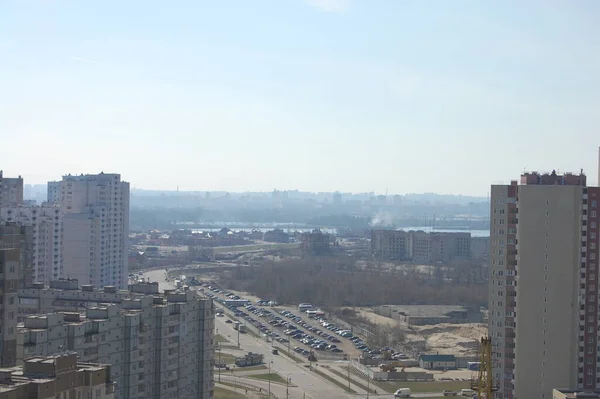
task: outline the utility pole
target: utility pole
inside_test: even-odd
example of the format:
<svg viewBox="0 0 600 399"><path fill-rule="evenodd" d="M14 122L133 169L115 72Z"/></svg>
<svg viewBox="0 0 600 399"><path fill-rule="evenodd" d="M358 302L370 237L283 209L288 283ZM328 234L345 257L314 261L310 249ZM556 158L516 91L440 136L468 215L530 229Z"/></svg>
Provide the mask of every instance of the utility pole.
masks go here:
<svg viewBox="0 0 600 399"><path fill-rule="evenodd" d="M350 372L350 361L348 364L348 389L349 393L351 391L351 387Z"/></svg>
<svg viewBox="0 0 600 399"><path fill-rule="evenodd" d="M220 384L221 380L221 351L220 342L218 342L217 345L218 345L219 357L218 377L218 381Z"/></svg>
<svg viewBox="0 0 600 399"><path fill-rule="evenodd" d="M289 382L291 378L290 379L289 374L286 378L286 399L289 399Z"/></svg>
<svg viewBox="0 0 600 399"><path fill-rule="evenodd" d="M271 398L271 367L272 361L270 361L269 364L268 382L268 397Z"/></svg>

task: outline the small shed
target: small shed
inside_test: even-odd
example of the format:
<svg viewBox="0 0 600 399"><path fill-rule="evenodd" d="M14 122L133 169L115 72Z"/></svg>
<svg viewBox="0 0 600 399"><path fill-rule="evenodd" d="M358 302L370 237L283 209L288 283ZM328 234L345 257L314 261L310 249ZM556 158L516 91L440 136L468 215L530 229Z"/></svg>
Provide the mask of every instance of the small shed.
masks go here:
<svg viewBox="0 0 600 399"><path fill-rule="evenodd" d="M455 355L449 355L431 354L429 355L419 355L419 363L420 367L425 369L432 370L442 370L457 369L457 361Z"/></svg>

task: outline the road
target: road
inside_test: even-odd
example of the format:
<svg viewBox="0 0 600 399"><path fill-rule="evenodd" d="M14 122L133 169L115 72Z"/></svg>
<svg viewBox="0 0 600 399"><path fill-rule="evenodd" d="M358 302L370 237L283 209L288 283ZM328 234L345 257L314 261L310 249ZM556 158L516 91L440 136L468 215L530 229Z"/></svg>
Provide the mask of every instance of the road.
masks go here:
<svg viewBox="0 0 600 399"><path fill-rule="evenodd" d="M350 395L323 378L310 372L303 366L307 363L297 363L284 355L271 355L271 344L256 338L248 334L239 334L240 346L245 351L260 353L265 356L265 365L271 367L271 371L279 374L284 378L290 378L295 387L289 387L289 399L303 398L305 393L307 398L346 399L364 397L366 395ZM230 324L225 323L226 317L216 317L215 326L221 335L228 337L233 345L237 344L237 333ZM173 288L173 282L165 282L165 269L147 271L143 274L144 278L159 283L159 290L169 289ZM286 398L286 387L272 382L271 391L280 398ZM253 379L251 384L268 387L268 383ZM268 369L263 372L268 373Z"/></svg>
<svg viewBox="0 0 600 399"><path fill-rule="evenodd" d="M233 329L233 325L225 322L229 317L215 317L215 327L217 332L228 339L233 346L237 345L238 335L241 349L246 352L260 353L264 355L264 362L268 369L262 370L263 374L268 373L270 368L272 373L277 373L284 378L290 378L292 383L296 387L289 387L288 395L286 395L286 386L274 383L270 384L271 391L280 398L299 399L317 399L321 398L334 399L350 399L367 397L366 393L357 387L352 387L359 394L350 394L322 377L309 371L306 363L297 363L283 354L275 355L271 354L271 343L257 338L249 334L239 334ZM143 274L144 279L159 282L159 290L174 289L173 279L167 283L165 269L156 269L148 271ZM255 379L245 379L239 371L232 374L221 371L221 378L222 382L233 382L237 379L249 380L251 384L268 390L269 386L268 382ZM411 397L422 398L429 398L439 396L439 393L413 393ZM392 394L386 393L384 394L369 394L369 397L392 398ZM339 381L344 381L323 369L321 371ZM215 373L215 381L219 374Z"/></svg>

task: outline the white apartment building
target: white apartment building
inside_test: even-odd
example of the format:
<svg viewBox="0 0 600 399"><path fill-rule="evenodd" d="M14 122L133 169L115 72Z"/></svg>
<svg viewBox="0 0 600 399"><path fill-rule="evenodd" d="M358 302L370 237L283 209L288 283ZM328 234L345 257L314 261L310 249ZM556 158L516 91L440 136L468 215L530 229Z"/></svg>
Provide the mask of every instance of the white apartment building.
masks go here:
<svg viewBox="0 0 600 399"><path fill-rule="evenodd" d="M40 206L11 206L0 208L0 222L14 222L19 225L31 227L32 241L32 249L33 281L44 282L48 282L63 277L63 245L62 241L63 235L63 223L62 212L59 206L52 204L47 204Z"/></svg>
<svg viewBox="0 0 600 399"><path fill-rule="evenodd" d="M11 178L3 177L3 173L0 169L0 208L7 206L12 206L21 205L23 202L23 180L21 176L15 178Z"/></svg>
<svg viewBox="0 0 600 399"><path fill-rule="evenodd" d="M62 181L58 182L60 187L60 198L58 202L62 210L64 223L63 249L64 276L78 279L80 283L98 286L114 286L126 289L128 276L129 197L129 183L121 181L120 174L100 174L96 175L64 176ZM57 182L50 182L49 187L49 199L56 201Z"/></svg>
<svg viewBox="0 0 600 399"><path fill-rule="evenodd" d="M550 174L528 173L521 176L520 184L515 180L509 185L493 185L491 191L489 333L493 343L493 377L498 386L497 398L540 399L551 399L553 388L593 390L600 384L600 371L598 357L598 252L599 238L597 209L600 198L600 188L586 186L586 177L582 174L557 175L554 171Z"/></svg>
<svg viewBox="0 0 600 399"><path fill-rule="evenodd" d="M80 290L74 280L53 281L52 288L45 288L39 283L35 288L20 290L19 310L24 318L24 326L19 329L17 337L17 360L19 364L32 357L56 353L67 350L75 352L82 361L110 364L116 385L115 398L125 399L136 398L184 398L209 399L213 397L214 319L214 308L211 300L202 298L192 291L158 293L158 283L144 283L131 285L129 291L120 291L111 286L98 291L89 286L82 286ZM38 315L30 315L41 311L54 313Z"/></svg>
<svg viewBox="0 0 600 399"><path fill-rule="evenodd" d="M50 203L60 203L61 193L61 182L59 181L54 181L52 182L48 182L47 185L47 202Z"/></svg>

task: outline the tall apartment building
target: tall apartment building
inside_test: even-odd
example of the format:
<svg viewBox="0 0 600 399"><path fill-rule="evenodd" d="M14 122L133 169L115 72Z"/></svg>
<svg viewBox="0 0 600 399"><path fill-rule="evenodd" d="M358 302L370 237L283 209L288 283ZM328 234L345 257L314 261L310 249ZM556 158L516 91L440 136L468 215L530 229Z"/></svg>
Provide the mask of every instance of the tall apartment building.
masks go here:
<svg viewBox="0 0 600 399"><path fill-rule="evenodd" d="M98 286L114 286L126 289L128 276L129 197L129 183L121 181L120 175L101 173L97 175L63 176L63 180L59 182L60 194L59 204L63 213L63 254L64 276L74 278L84 284L92 284ZM56 182L50 182L49 186L53 191L51 200L56 201Z"/></svg>
<svg viewBox="0 0 600 399"><path fill-rule="evenodd" d="M129 286L129 291L120 291L111 286L98 291L89 286L79 288L75 280L61 280L52 283L51 289L37 283L35 288L20 290L20 300L19 310L24 318L24 324L18 333L17 358L20 363L33 356L53 354L63 350L75 351L83 361L110 363L116 383L115 398L189 398L208 399L213 397L214 323L214 308L211 300L201 298L193 291L170 291L158 293L158 283L140 283Z"/></svg>
<svg viewBox="0 0 600 399"><path fill-rule="evenodd" d="M47 182L47 202L50 203L60 203L61 193L61 183L62 182L58 181Z"/></svg>
<svg viewBox="0 0 600 399"><path fill-rule="evenodd" d="M16 249L19 250L20 266L17 279L18 288L22 288L31 287L33 283L33 235L31 227L21 226L15 223L2 222L0 225L0 250Z"/></svg>
<svg viewBox="0 0 600 399"><path fill-rule="evenodd" d="M390 230L371 230L371 253L379 259L394 260L410 259L416 262L430 263L437 262L447 262L457 258L469 258L471 255L471 238L470 233L454 232L436 232L414 231Z"/></svg>
<svg viewBox="0 0 600 399"><path fill-rule="evenodd" d="M0 343L2 346L0 349L0 365L5 366L10 366L15 364L16 360L16 336L18 300L17 292L18 290L18 277L20 265L20 249L0 249L0 260L1 286L2 290L0 294Z"/></svg>
<svg viewBox="0 0 600 399"><path fill-rule="evenodd" d="M0 169L0 208L7 206L19 205L23 203L23 180L21 176L15 178L11 178L3 177L3 173Z"/></svg>
<svg viewBox="0 0 600 399"><path fill-rule="evenodd" d="M62 212L59 206L54 204L45 204L41 206L12 206L0 208L0 222L13 222L21 226L25 226L30 227L32 246L32 263L33 281L42 282L47 282L63 277L63 260L62 256L63 246L62 240L63 234L63 223Z"/></svg>
<svg viewBox="0 0 600 399"><path fill-rule="evenodd" d="M17 399L24 398L33 399L64 398L81 399L85 398L102 399L114 399L114 384L111 380L111 367L106 365L77 362L77 354L64 353L56 356L46 357L38 357L27 360L22 366L0 369L0 399Z"/></svg>
<svg viewBox="0 0 600 399"><path fill-rule="evenodd" d="M599 283L598 278L599 212L600 187L586 187L586 177L582 174L568 174L560 175L554 172L548 174L528 173L521 175L520 184L515 180L509 185L493 185L491 190L489 326L489 334L493 341L493 376L500 388L495 397L526 399L532 398L551 399L553 388L594 390L600 383L600 372L598 354Z"/></svg>

